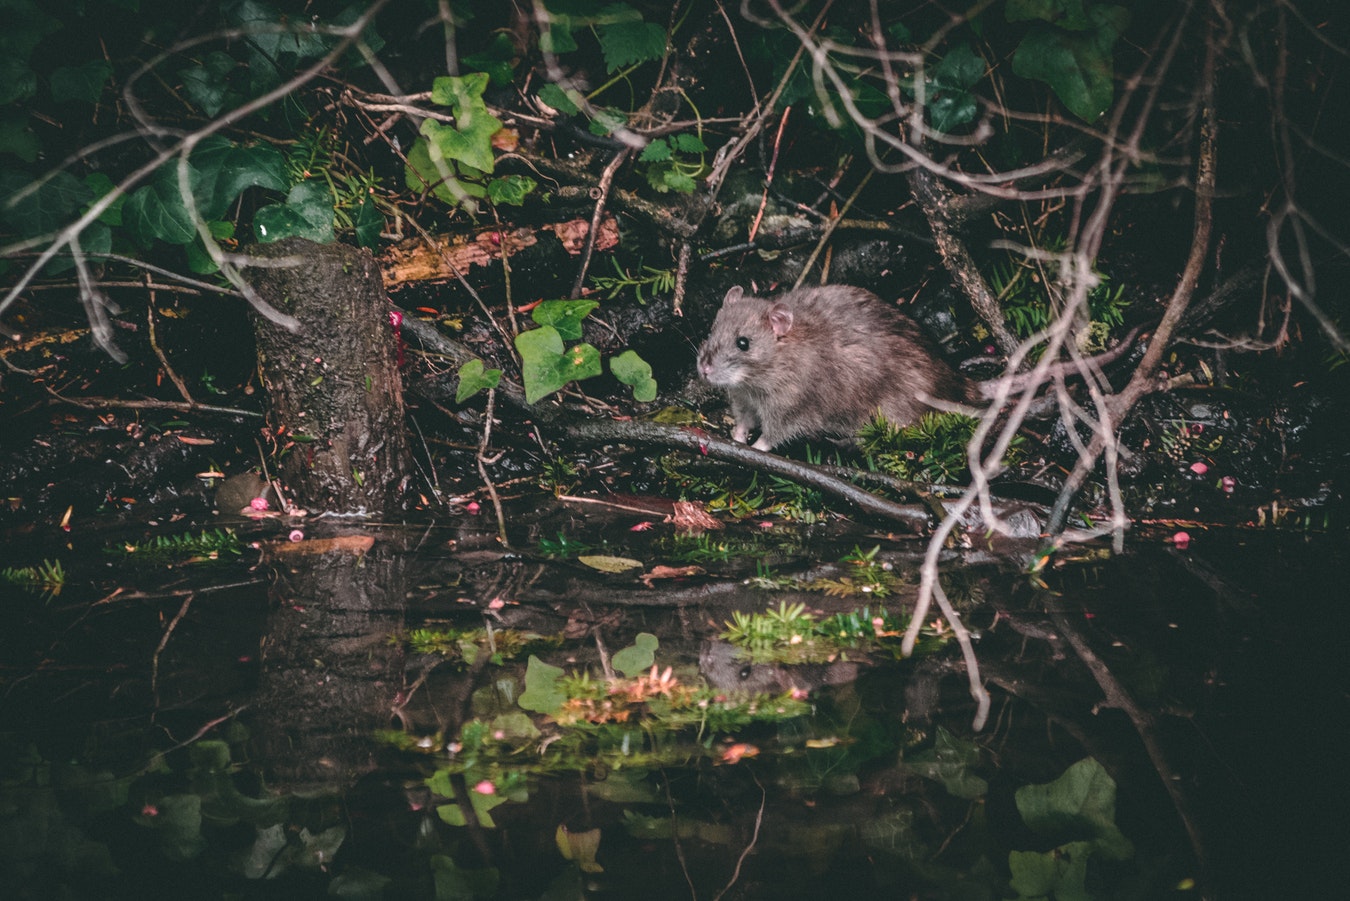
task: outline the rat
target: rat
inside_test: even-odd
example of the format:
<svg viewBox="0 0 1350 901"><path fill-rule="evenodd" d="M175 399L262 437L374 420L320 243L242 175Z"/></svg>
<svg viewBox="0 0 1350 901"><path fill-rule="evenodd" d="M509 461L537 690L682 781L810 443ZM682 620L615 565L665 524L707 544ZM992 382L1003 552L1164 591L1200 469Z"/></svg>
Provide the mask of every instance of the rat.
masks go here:
<svg viewBox="0 0 1350 901"><path fill-rule="evenodd" d="M745 443L754 429L760 430L753 447L766 451L793 439L825 435L851 436L877 413L899 426L912 424L937 401L974 402L980 399L979 388L949 366L916 322L865 289L837 285L793 290L771 299L746 294L740 286L730 288L698 355L698 373L705 381L726 391L734 420L733 439Z"/></svg>

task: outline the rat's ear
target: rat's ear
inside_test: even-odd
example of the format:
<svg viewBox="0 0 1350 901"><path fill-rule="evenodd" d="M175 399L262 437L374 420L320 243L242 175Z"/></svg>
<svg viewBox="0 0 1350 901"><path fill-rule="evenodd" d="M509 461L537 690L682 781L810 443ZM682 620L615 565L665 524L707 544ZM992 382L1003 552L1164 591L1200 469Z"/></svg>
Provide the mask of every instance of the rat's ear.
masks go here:
<svg viewBox="0 0 1350 901"><path fill-rule="evenodd" d="M731 304L741 300L744 292L741 286L734 286L728 290L723 301L724 304Z"/></svg>
<svg viewBox="0 0 1350 901"><path fill-rule="evenodd" d="M791 308L784 304L775 302L770 308L768 315L768 320L776 338L782 338L791 330L793 323L793 314Z"/></svg>

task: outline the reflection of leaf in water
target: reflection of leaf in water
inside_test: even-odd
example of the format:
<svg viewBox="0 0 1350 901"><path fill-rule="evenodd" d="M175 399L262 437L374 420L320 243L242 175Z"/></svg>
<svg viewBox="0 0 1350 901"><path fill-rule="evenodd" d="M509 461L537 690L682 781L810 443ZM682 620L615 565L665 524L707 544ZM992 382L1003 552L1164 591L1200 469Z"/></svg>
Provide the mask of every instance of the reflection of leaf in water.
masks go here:
<svg viewBox="0 0 1350 901"><path fill-rule="evenodd" d="M1092 897L1086 889L1086 869L1094 846L1087 842L1071 842L1046 852L1011 851L1009 855L1010 885L1023 898L1087 899Z"/></svg>
<svg viewBox="0 0 1350 901"><path fill-rule="evenodd" d="M604 871L602 866L597 863L595 858L598 851L601 835L600 829L596 828L581 832L572 832L560 823L555 834L555 840L560 852L566 860L575 861L583 872L592 873L599 873Z"/></svg>
<svg viewBox="0 0 1350 901"><path fill-rule="evenodd" d="M525 681L526 687L519 700L520 707L527 710L550 715L557 712L566 700L566 696L557 685L564 672L561 668L545 663L532 654L528 660Z"/></svg>
<svg viewBox="0 0 1350 901"><path fill-rule="evenodd" d="M958 798L973 800L983 797L989 788L987 782L971 771L979 762L980 753L977 745L954 736L944 728L938 726L934 748L914 756L905 762L905 768L921 776L942 782L949 793Z"/></svg>
<svg viewBox="0 0 1350 901"><path fill-rule="evenodd" d="M495 822L487 812L510 799L502 794L484 794L470 790L469 800L479 824L486 828L495 828ZM452 826L465 826L467 821L459 801L437 806L436 811L441 820Z"/></svg>
<svg viewBox="0 0 1350 901"><path fill-rule="evenodd" d="M1115 822L1116 783L1094 758L1086 758L1069 767L1060 777L1049 783L1025 786L1017 790L1015 798L1018 809L1028 826L1038 834L1055 838L1073 838L1092 837L1094 846L1111 859L1124 860L1134 855L1132 842L1120 832Z"/></svg>

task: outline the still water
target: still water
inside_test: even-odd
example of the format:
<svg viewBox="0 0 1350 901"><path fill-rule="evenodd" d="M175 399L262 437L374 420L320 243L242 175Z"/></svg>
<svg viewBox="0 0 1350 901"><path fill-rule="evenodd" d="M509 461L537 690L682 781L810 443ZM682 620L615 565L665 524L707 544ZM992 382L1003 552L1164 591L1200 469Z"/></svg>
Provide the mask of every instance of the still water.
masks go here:
<svg viewBox="0 0 1350 901"><path fill-rule="evenodd" d="M923 545L848 527L747 527L703 539L555 515L520 531L506 550L481 520L394 526L307 525L299 537L276 525L238 523L230 540L209 529L92 528L10 541L5 567L60 559L66 576L59 592L5 583L0 649L0 880L5 898L777 899L786 898L1315 898L1344 886L1346 696L1339 652L1347 624L1343 536L1211 531L1180 551L1157 536L1131 535L1125 555L1087 555L1030 579L1015 556L952 552L945 582L975 640L993 711L979 733L958 647L938 624L907 661L897 653Z"/></svg>

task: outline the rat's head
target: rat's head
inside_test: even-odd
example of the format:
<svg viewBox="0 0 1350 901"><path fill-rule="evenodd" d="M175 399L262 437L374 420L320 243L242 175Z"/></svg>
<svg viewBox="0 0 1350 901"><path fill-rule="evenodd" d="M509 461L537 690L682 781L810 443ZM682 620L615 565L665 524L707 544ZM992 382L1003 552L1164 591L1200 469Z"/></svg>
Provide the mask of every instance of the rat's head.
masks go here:
<svg viewBox="0 0 1350 901"><path fill-rule="evenodd" d="M699 351L698 362L699 375L711 384L721 387L733 387L749 381L772 365L779 349L778 344L791 330L793 323L793 311L784 304L746 295L740 287L733 287L727 293L709 334Z"/></svg>

